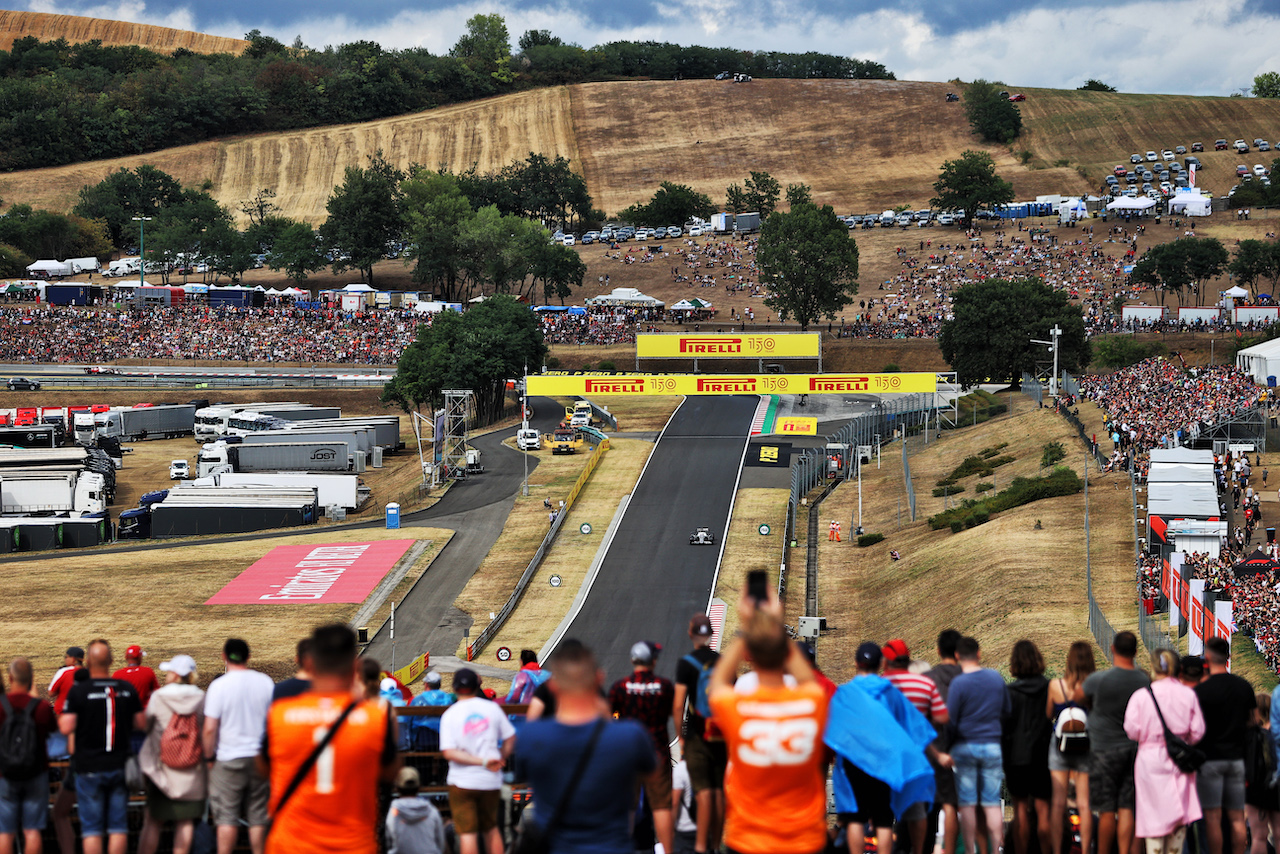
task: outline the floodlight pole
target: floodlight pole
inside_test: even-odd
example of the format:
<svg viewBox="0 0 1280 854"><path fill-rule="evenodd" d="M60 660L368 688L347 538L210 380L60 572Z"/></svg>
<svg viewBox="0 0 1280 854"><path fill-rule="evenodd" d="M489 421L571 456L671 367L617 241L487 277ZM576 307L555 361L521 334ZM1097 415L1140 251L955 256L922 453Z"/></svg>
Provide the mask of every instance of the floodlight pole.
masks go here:
<svg viewBox="0 0 1280 854"><path fill-rule="evenodd" d="M524 368L523 383L521 389L521 395L520 402L521 404L522 426L523 431L529 428L527 417L528 412L527 407L527 363ZM526 497L529 495L528 472L528 461L529 453L527 449L523 449L524 469L524 478L522 488L522 496Z"/></svg>
<svg viewBox="0 0 1280 854"><path fill-rule="evenodd" d="M1049 332L1053 340L1030 339L1031 343L1038 343L1048 345L1053 353L1054 363L1053 370L1050 380L1050 393L1051 397L1056 397L1058 392L1059 345L1059 340L1064 331L1056 324Z"/></svg>
<svg viewBox="0 0 1280 854"><path fill-rule="evenodd" d="M139 287L145 286L144 273L145 275L145 222L150 221L153 217L138 216L130 218L134 221L139 222L140 234L140 242Z"/></svg>

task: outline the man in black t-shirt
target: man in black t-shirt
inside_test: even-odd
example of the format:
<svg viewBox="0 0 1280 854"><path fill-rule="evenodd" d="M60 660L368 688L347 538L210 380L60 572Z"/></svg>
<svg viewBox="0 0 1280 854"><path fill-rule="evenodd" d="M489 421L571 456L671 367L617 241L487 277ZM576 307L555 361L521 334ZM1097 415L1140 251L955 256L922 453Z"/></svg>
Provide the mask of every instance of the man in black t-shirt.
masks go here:
<svg viewBox="0 0 1280 854"><path fill-rule="evenodd" d="M1196 776L1197 793L1203 810L1210 854L1223 854L1222 811L1226 811L1231 824L1233 853L1246 851L1245 790L1245 746L1252 717L1257 704L1253 688L1247 680L1228 671L1230 646L1224 638L1210 638L1205 643L1205 660L1210 676L1194 688L1205 720L1205 736L1199 744L1207 759Z"/></svg>
<svg viewBox="0 0 1280 854"><path fill-rule="evenodd" d="M677 662L673 714L696 803L696 823L695 852L719 850L724 813L724 775L727 764L727 745L710 722L697 711L698 684L704 668L713 668L720 655L710 647L713 631L708 615L700 613L692 616L688 632L694 648Z"/></svg>
<svg viewBox="0 0 1280 854"><path fill-rule="evenodd" d="M86 659L88 678L75 683L68 694L58 726L64 735L75 735L73 765L85 854L103 854L105 836L109 837L108 845L114 850L123 850L127 843L128 825L127 808L129 795L124 768L130 754L131 734L134 728L145 729L146 719L135 688L126 680L111 678L112 653L108 642L100 639L89 643Z"/></svg>

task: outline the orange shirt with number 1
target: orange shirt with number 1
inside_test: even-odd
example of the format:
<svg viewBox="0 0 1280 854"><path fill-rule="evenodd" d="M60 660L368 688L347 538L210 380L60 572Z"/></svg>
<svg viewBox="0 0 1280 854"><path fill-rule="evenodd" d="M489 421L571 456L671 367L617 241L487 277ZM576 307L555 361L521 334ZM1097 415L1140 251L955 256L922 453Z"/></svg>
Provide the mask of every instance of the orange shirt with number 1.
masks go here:
<svg viewBox="0 0 1280 854"><path fill-rule="evenodd" d="M821 851L826 847L826 793L823 775L823 735L829 699L817 681L796 687L760 688L746 696L723 690L709 698L714 717L728 744L729 764L725 779L726 821L724 837L727 846L743 854L808 854Z"/></svg>
<svg viewBox="0 0 1280 854"><path fill-rule="evenodd" d="M394 761L396 755L389 715L377 700L357 704L283 809L278 809L279 799L302 764L352 699L348 693L328 694L310 692L273 703L268 714L265 750L270 766L272 830L267 841L267 854L308 854L312 852L348 852L352 854L377 854L376 829L378 819L378 779L383 766Z"/></svg>

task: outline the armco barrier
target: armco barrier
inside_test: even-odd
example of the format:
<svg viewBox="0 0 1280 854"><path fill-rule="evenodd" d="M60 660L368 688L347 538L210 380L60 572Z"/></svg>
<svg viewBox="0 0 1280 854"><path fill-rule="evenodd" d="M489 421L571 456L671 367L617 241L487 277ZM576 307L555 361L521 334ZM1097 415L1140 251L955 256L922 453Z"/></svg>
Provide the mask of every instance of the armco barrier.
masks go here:
<svg viewBox="0 0 1280 854"><path fill-rule="evenodd" d="M497 634L514 611L558 533L571 508L610 445L607 437L592 429L586 428L581 431L595 442L592 453L551 526L527 567L521 576L507 601L493 619L467 648L467 660L473 660Z"/></svg>

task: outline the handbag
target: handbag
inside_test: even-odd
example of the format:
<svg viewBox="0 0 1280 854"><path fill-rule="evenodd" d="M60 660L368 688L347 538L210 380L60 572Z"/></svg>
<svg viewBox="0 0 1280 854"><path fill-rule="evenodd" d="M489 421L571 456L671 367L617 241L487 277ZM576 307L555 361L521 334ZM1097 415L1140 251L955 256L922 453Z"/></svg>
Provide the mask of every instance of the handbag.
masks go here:
<svg viewBox="0 0 1280 854"><path fill-rule="evenodd" d="M545 825L540 828L535 821L524 821L518 835L510 850L512 854L547 854L551 851L550 842L551 831L560 821L583 775L605 725L603 718L598 721L588 742L559 801Z"/></svg>
<svg viewBox="0 0 1280 854"><path fill-rule="evenodd" d="M1177 768L1185 773L1196 773L1207 759L1206 754L1197 747L1193 746L1171 731L1164 718L1158 702L1150 686L1146 688L1150 695L1162 725L1166 747L1169 756Z"/></svg>
<svg viewBox="0 0 1280 854"><path fill-rule="evenodd" d="M325 735L299 767L278 801L267 830L268 834L285 806L315 765L321 753L328 747L351 712L358 705L357 701L352 700L329 728Z"/></svg>

